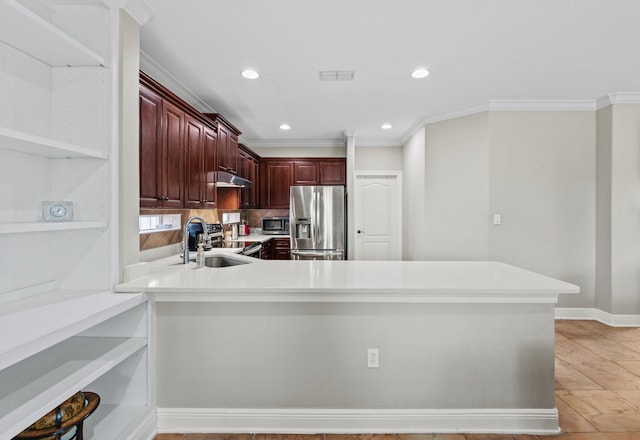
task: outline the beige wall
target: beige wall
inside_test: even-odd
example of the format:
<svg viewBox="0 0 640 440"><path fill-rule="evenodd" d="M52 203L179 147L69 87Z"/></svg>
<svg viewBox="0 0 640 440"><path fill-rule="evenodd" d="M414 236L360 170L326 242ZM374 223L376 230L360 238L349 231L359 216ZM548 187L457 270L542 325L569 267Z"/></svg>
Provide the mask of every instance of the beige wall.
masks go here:
<svg viewBox="0 0 640 440"><path fill-rule="evenodd" d="M612 255L611 250L611 206L612 170L611 166L612 152L612 107L608 106L596 112L597 133L596 138L596 235L595 239L596 253L596 272L595 276L596 292L595 307L608 312L612 311L611 272Z"/></svg>
<svg viewBox="0 0 640 440"><path fill-rule="evenodd" d="M404 209L405 259L485 259L501 261L578 284L583 294L561 296L560 307L595 307L596 169L596 117L593 111L532 112L516 111L491 111L425 125L423 132L416 133L403 148L406 204ZM502 225L493 225L493 213L502 215Z"/></svg>
<svg viewBox="0 0 640 440"><path fill-rule="evenodd" d="M484 112L432 124L426 126L425 209L422 225L425 237L423 258L429 260L486 260L488 256L489 153L488 132L488 113Z"/></svg>
<svg viewBox="0 0 640 440"><path fill-rule="evenodd" d="M508 263L577 284L581 287L581 295L561 295L559 306L593 307L595 299L595 153L596 134L595 112L587 111L540 112L507 112L497 111L490 113L489 125L490 129L490 213L502 215L502 225L492 225L489 230L489 259Z"/></svg>
<svg viewBox="0 0 640 440"><path fill-rule="evenodd" d="M615 314L640 314L640 119L640 104L614 104L612 108L611 176L611 271L612 301L611 312Z"/></svg>
<svg viewBox="0 0 640 440"><path fill-rule="evenodd" d="M424 232L425 184L425 128L423 127L414 134L402 148L403 160L403 247L403 260L424 260Z"/></svg>
<svg viewBox="0 0 640 440"><path fill-rule="evenodd" d="M381 171L402 170L403 166L403 155L402 148L398 147L362 147L358 146L355 150L355 166L356 170L371 171Z"/></svg>
<svg viewBox="0 0 640 440"><path fill-rule="evenodd" d="M249 145L249 148L262 157L337 157L342 158L346 157L346 147L267 147L253 146Z"/></svg>

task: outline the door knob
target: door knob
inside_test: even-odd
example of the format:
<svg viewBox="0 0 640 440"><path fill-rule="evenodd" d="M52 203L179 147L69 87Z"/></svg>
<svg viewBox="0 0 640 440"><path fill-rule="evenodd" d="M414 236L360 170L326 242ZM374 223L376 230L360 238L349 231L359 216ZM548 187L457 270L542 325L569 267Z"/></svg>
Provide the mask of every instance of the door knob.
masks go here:
<svg viewBox="0 0 640 440"><path fill-rule="evenodd" d="M358 235L359 234L363 233L365 232L361 230L357 230Z"/></svg>

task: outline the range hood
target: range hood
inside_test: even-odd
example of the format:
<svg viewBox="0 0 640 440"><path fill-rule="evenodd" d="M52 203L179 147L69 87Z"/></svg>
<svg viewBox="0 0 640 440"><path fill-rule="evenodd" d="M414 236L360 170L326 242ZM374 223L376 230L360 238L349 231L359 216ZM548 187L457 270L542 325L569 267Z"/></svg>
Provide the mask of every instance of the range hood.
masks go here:
<svg viewBox="0 0 640 440"><path fill-rule="evenodd" d="M219 187L233 187L237 188L244 187L252 187L252 182L248 180L238 176L232 174L225 171L217 171L215 177L216 185Z"/></svg>

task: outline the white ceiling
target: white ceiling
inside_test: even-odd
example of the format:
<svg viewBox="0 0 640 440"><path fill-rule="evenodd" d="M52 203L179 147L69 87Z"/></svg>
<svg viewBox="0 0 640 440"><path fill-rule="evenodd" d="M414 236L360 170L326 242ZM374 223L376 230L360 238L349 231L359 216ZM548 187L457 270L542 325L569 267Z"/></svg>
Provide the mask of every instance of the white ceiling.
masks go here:
<svg viewBox="0 0 640 440"><path fill-rule="evenodd" d="M195 95L239 127L248 145L334 144L343 141L343 131L356 131L357 145L396 145L420 120L492 100L594 100L612 93L640 91L640 0L325 0L321 2L302 0L147 0L154 16L141 30L141 50ZM356 70L354 82L319 82L319 70ZM421 65L432 72L426 79L411 79L410 72ZM243 79L239 73L246 68L253 68L262 75L256 80ZM285 133L278 128L285 121L293 128ZM394 126L386 131L379 129L384 121Z"/></svg>

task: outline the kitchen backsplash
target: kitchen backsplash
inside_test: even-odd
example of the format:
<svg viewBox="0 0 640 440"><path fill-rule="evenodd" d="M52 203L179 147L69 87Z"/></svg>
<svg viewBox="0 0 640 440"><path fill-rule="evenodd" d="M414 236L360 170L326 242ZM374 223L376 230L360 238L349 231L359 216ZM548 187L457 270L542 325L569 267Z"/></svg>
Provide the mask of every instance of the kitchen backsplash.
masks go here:
<svg viewBox="0 0 640 440"><path fill-rule="evenodd" d="M143 251L182 242L182 227L178 230L173 230L158 232L140 234L140 250ZM181 225L184 225L185 221L191 216L196 215L203 217L207 222L214 223L219 222L219 214L217 209L194 209L190 210L178 209L140 209L140 215L176 214L180 214L181 218Z"/></svg>
<svg viewBox="0 0 640 440"><path fill-rule="evenodd" d="M290 212L286 209L261 209L239 210L207 209L196 210L172 209L141 209L139 214L144 215L173 214L181 214L181 226L190 216L197 215L203 217L207 222L214 223L221 222L222 213L227 212L241 212L240 218L247 221L251 229L262 228L262 220L264 217L283 216L288 216ZM179 243L182 241L182 227L178 230L173 230L158 232L140 234L140 250L143 251Z"/></svg>
<svg viewBox="0 0 640 440"><path fill-rule="evenodd" d="M251 229L252 228L262 228L262 220L264 217L287 216L289 215L289 209L253 209L251 210L246 210L247 216L246 218Z"/></svg>

